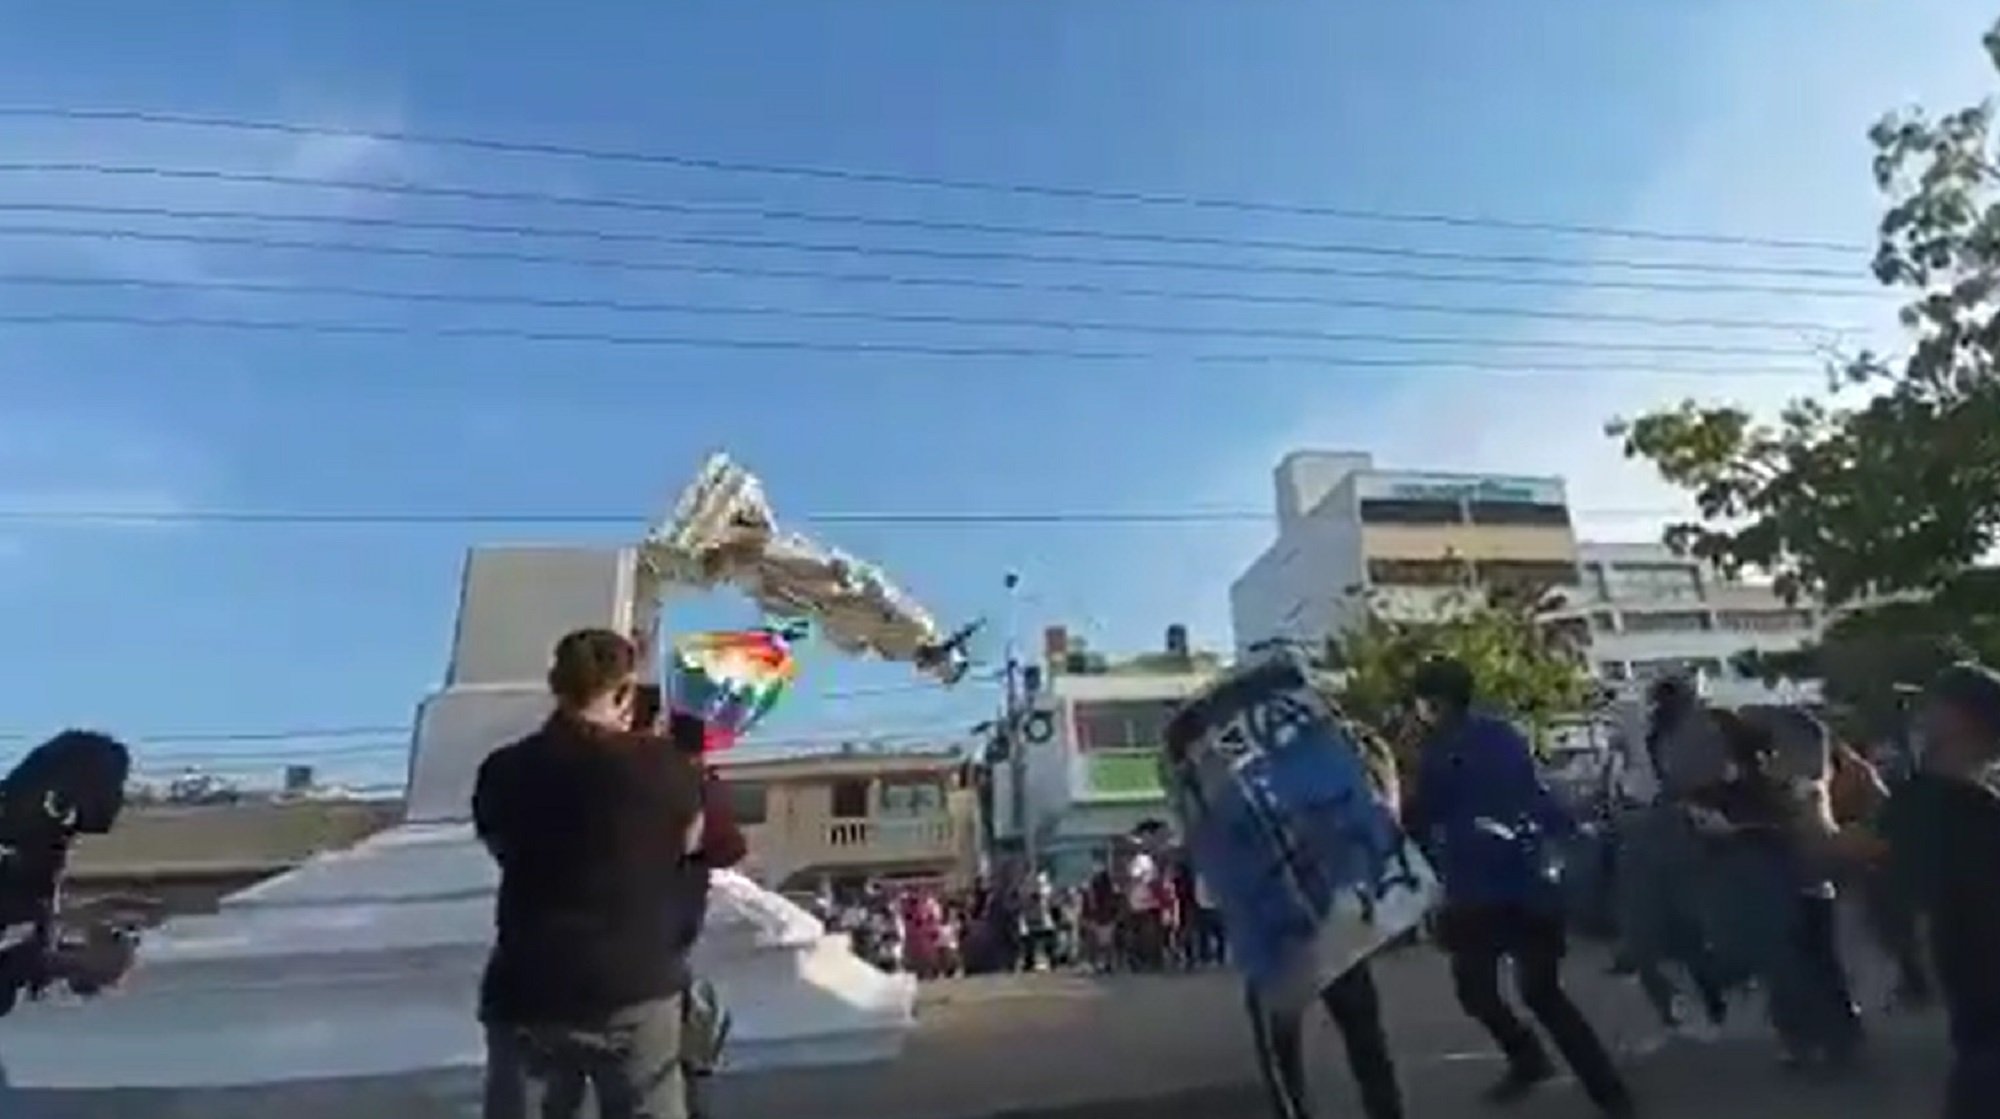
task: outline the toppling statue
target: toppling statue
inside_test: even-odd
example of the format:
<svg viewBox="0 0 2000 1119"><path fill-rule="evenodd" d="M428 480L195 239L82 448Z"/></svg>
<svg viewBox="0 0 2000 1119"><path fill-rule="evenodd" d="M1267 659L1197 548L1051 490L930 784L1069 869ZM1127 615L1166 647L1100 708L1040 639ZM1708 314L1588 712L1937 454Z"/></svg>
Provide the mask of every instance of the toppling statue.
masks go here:
<svg viewBox="0 0 2000 1119"><path fill-rule="evenodd" d="M912 664L947 686L958 682L968 669L965 646L978 623L945 635L928 612L909 598L875 566L780 527L756 477L721 453L710 455L693 483L684 491L669 522L652 530L639 548L644 569L661 587L734 587L776 618L810 617L822 637L844 653Z"/></svg>

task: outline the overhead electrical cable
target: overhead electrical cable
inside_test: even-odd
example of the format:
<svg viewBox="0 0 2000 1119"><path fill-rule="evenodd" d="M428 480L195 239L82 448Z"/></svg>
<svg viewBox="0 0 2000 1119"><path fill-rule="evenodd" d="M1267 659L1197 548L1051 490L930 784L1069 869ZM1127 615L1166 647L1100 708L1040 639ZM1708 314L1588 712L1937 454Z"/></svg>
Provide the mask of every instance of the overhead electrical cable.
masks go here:
<svg viewBox="0 0 2000 1119"><path fill-rule="evenodd" d="M1226 197L1188 193L1018 182L1001 182L843 167L784 163L406 130L348 127L237 116L123 108L34 105L0 106L0 117L203 129L302 137L340 137L511 155L548 157L726 173L991 194L1032 196L1141 206L1279 214L1392 224L1501 229L1657 242L1855 253L1872 251L1869 245L1826 239L1776 237L1430 212L1418 212Z"/></svg>
<svg viewBox="0 0 2000 1119"><path fill-rule="evenodd" d="M667 333L627 333L574 329L539 329L511 326L143 314L65 310L42 312L0 312L0 328L121 327L152 329L185 329L357 337L408 337L627 347L910 356L943 359L1050 359L1103 362L1188 363L1193 365L1279 367L1332 371L1427 369L1535 376L1556 373L1635 373L1666 376L1749 378L1825 377L1825 366L1771 367L1678 366L1649 362L1552 362L1525 358L1508 361L1442 356L1343 356L1318 353L1249 352L1176 354L1147 350L1047 345L968 344L726 336ZM1485 343L1468 340L1457 345L1478 346Z"/></svg>
<svg viewBox="0 0 2000 1119"><path fill-rule="evenodd" d="M1339 344L1361 343L1406 346L1467 346L1485 348L1627 353L1672 353L1720 356L1798 358L1810 356L1802 347L1646 340L1536 339L1427 335L1377 331L1337 331L1008 315L990 315L671 301L640 301L385 288L339 284L0 273L0 285L88 289L170 290L290 297L320 296L402 303L681 316L776 318L903 325L1037 329L1070 333L1101 333L1172 337L1254 339Z"/></svg>
<svg viewBox="0 0 2000 1119"><path fill-rule="evenodd" d="M999 262L1128 270L1180 270L1241 275L1283 276L1587 290L1611 290L1706 295L1730 293L1832 298L1884 298L1880 288L1815 286L1704 281L1671 282L1591 276L1569 277L1516 272L1478 273L1295 264L1276 264L1200 259L1094 257L995 250L959 250L789 241L785 239L689 236L684 243L715 248L828 255L893 256L965 263ZM461 249L334 240L269 237L243 234L36 223L0 224L0 236L57 238L221 246L479 262L574 266L635 273L684 273L694 269L682 262L487 248Z"/></svg>
<svg viewBox="0 0 2000 1119"><path fill-rule="evenodd" d="M815 220L823 224L1080 239L1518 267L1582 268L1703 275L1737 275L1866 281L1862 267L1767 265L1714 261L1664 260L1425 249L1411 246L1245 239L1191 235L941 221L916 218L714 207L666 202L617 200L649 210L703 216L731 216L783 221ZM40 200L0 200L0 212L245 222L577 240L616 244L768 248L773 242L680 233L570 225L431 219L395 216ZM77 163L73 164L0 164L0 174L23 171L139 175L495 201L538 202L577 206L589 203L589 196L560 195L234 172ZM1206 262L1142 258L1131 260L1007 253L996 250L943 250L785 241L776 243L806 251L855 252L956 260L1015 260L1187 267Z"/></svg>
<svg viewBox="0 0 2000 1119"><path fill-rule="evenodd" d="M512 511L269 510L193 509L158 510L99 508L0 508L0 523L90 524L115 523L301 527L372 527L597 526L643 529L648 519L638 514ZM1204 526L1224 524L1271 524L1275 519L1270 511L1217 509L1172 511L1020 511L804 512L787 518L820 525L959 528L983 526ZM1575 516L1608 518L1681 517L1692 515L1686 510L1662 507L1572 507Z"/></svg>

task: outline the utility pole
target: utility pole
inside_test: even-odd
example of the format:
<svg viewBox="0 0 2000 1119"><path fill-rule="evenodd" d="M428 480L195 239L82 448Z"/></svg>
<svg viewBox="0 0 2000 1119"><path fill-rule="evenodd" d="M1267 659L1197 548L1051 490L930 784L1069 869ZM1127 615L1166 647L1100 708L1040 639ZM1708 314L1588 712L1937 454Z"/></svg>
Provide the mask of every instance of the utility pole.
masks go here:
<svg viewBox="0 0 2000 1119"><path fill-rule="evenodd" d="M1021 734L1022 700L1018 605L1019 574L1009 571L1003 578L1003 586L1007 594L1007 612L1004 637L1004 669L1001 732L1007 751L1010 779L1010 817L1020 842L1025 872L1032 874L1037 861L1036 842L1028 816L1026 745Z"/></svg>

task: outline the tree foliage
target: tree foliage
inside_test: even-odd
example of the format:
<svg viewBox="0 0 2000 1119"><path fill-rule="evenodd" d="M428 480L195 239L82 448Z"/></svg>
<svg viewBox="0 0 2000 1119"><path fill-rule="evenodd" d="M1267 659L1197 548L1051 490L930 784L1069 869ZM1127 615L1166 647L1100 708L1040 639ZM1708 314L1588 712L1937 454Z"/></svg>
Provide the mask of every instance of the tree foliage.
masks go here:
<svg viewBox="0 0 2000 1119"><path fill-rule="evenodd" d="M1761 420L1739 407L1690 401L1609 426L1629 457L1648 459L1665 480L1692 493L1703 520L1669 528L1668 542L1734 571L1748 567L1770 572L1786 595L1815 594L1837 605L1875 594L1944 589L1992 549L2000 530L2000 375L2000 177L1992 152L1994 107L1985 103L1937 117L1915 110L1889 116L1871 128L1874 179L1889 203L1879 226L1873 269L1876 280L1906 296L1900 320L1910 336L1907 351L1895 357L1866 351L1837 363L1828 394L1795 400L1773 419ZM2000 70L2000 25L1983 42Z"/></svg>
<svg viewBox="0 0 2000 1119"><path fill-rule="evenodd" d="M1921 685L1950 663L1968 658L2000 663L2000 571L1969 572L1933 596L1878 605L1844 615L1830 624L1817 645L1793 652L1747 653L1738 658L1739 667L1766 678L1817 678L1843 732L1858 739L1879 740L1899 731L1910 688Z"/></svg>
<svg viewBox="0 0 2000 1119"><path fill-rule="evenodd" d="M1379 609L1371 609L1360 626L1330 641L1326 661L1343 674L1342 698L1349 714L1375 727L1394 730L1415 668L1429 657L1443 655L1461 659L1473 672L1482 703L1525 724L1537 738L1558 718L1583 710L1589 700L1593 685L1573 642L1543 621L1545 604L1538 595L1475 595L1468 591L1448 599L1432 617L1402 621Z"/></svg>

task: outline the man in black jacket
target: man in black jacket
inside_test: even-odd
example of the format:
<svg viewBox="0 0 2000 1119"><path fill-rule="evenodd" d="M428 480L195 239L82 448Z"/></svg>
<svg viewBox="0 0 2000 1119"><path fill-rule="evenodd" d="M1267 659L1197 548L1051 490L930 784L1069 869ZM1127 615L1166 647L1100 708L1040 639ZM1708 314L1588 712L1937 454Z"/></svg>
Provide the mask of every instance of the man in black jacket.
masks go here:
<svg viewBox="0 0 2000 1119"><path fill-rule="evenodd" d="M2000 797L1991 784L1990 771L2000 759L2000 676L1978 665L1960 664L1944 671L1931 687L1923 718L1924 747L1920 771L1898 788L1883 809L1877 826L1886 845L1887 870L1926 919L1936 980L1947 1011L1954 1054L1945 1108L1947 1119L2000 1116L2000 950Z"/></svg>
<svg viewBox="0 0 2000 1119"><path fill-rule="evenodd" d="M109 833L122 811L130 765L130 751L120 741L94 731L68 730L32 749L0 783L0 1017L10 1012L22 994L35 997L59 982L78 993L91 993L117 980L131 963L130 941L108 927L86 929L84 938L65 938L58 926L56 909L71 847L77 836Z"/></svg>
<svg viewBox="0 0 2000 1119"><path fill-rule="evenodd" d="M698 766L662 736L632 731L639 654L632 641L608 630L582 630L558 643L548 680L558 708L540 730L491 754L479 771L472 805L477 831L501 867L495 946L482 985L480 1011L487 1034L488 1062L484 1113L487 1119L551 1119L581 1115L586 1094L594 1095L601 1119L685 1119L687 1100L682 1048L684 1004L690 979L685 952L706 891L706 876L684 873L702 830L702 781Z"/></svg>

